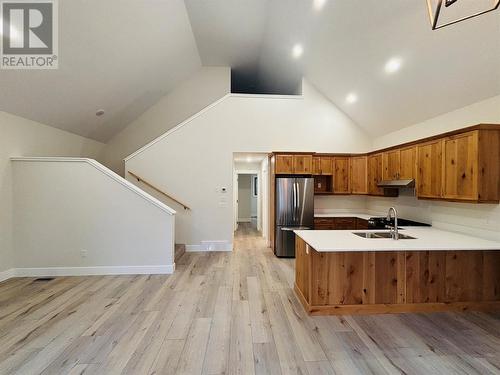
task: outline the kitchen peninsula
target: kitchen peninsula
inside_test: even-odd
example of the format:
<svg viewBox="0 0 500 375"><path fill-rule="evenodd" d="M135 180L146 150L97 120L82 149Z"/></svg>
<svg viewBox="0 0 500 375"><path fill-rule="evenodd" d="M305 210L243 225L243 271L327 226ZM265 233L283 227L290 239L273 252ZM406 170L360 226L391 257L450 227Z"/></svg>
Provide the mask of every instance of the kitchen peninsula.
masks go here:
<svg viewBox="0 0 500 375"><path fill-rule="evenodd" d="M400 233L413 238L396 240L382 237L389 231L365 230L296 230L296 269L295 290L305 308L310 314L319 315L425 312L457 310L500 310L500 243L433 228L406 227ZM381 237L367 233L382 233Z"/></svg>

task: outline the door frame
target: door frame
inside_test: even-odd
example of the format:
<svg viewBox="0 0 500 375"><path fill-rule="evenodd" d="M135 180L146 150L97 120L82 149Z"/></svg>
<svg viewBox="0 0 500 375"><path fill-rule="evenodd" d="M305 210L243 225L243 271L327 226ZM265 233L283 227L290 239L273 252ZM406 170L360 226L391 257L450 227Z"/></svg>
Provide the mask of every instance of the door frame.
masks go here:
<svg viewBox="0 0 500 375"><path fill-rule="evenodd" d="M238 192L239 190L238 175L257 175L258 186L257 203L257 229L262 232L262 214L261 210L262 192L262 185L261 170L242 170L234 169L233 176L233 232L238 229Z"/></svg>

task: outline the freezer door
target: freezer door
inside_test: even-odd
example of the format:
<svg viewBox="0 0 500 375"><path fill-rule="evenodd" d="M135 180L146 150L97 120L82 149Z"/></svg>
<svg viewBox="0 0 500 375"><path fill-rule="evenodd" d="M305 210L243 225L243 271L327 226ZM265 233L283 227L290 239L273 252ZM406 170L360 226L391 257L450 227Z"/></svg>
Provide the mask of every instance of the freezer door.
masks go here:
<svg viewBox="0 0 500 375"><path fill-rule="evenodd" d="M314 223L314 178L296 178L295 185L296 183L296 198L295 219L293 224L299 226L313 227Z"/></svg>
<svg viewBox="0 0 500 375"><path fill-rule="evenodd" d="M296 178L276 178L276 226L285 225L291 225L295 222L296 212L297 214L296 205L297 200L296 189Z"/></svg>
<svg viewBox="0 0 500 375"><path fill-rule="evenodd" d="M295 235L294 230L303 230L312 229L309 227L276 227L276 238L275 255L278 257L295 257Z"/></svg>

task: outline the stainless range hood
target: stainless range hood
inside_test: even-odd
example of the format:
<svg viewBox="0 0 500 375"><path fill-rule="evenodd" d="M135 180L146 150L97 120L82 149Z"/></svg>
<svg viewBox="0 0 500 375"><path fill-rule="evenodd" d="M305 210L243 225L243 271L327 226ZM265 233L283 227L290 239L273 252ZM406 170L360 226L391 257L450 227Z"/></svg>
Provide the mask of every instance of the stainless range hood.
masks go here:
<svg viewBox="0 0 500 375"><path fill-rule="evenodd" d="M380 181L377 185L378 187L389 188L397 189L402 188L414 188L415 186L415 180L413 179L402 179L398 180L386 180Z"/></svg>

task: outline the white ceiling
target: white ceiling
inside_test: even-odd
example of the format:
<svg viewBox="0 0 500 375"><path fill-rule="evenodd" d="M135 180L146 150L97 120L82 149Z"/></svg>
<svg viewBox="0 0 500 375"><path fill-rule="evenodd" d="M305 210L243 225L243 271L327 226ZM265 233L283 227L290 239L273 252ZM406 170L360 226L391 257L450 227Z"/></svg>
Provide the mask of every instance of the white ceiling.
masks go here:
<svg viewBox="0 0 500 375"><path fill-rule="evenodd" d="M59 2L59 70L0 71L0 110L18 115L101 141L106 141L155 103L178 83L202 66L183 0L65 0ZM106 112L104 116L96 117L95 112L102 107Z"/></svg>
<svg viewBox="0 0 500 375"><path fill-rule="evenodd" d="M380 135L496 95L500 94L500 10L436 31L431 31L425 0L325 0L321 11L314 10L314 4L321 0L292 0L282 1L260 0L215 1L185 0L203 65L227 65L257 69L261 83L288 89L302 74L333 102L372 135ZM387 75L384 70L385 62L394 55L403 59L403 66L397 74ZM296 61L290 56L294 43L302 43L304 55ZM345 98L351 92L355 92L359 99L355 104L347 104Z"/></svg>
<svg viewBox="0 0 500 375"><path fill-rule="evenodd" d="M203 65L222 65L257 73L261 86L289 91L303 75L334 103L371 134L380 135L424 120L500 93L500 10L436 31L431 31L424 0L326 0L322 10L315 11L313 4L322 0L73 0L59 1L60 25L59 71L0 71L0 110L15 114L102 141L107 141L177 84ZM384 71L384 63L394 55L403 58L402 70L389 77ZM294 43L302 43L304 55L297 61L290 56ZM344 97L353 91L360 97L357 103L347 104ZM102 117L96 117L95 112L102 107L107 113Z"/></svg>

